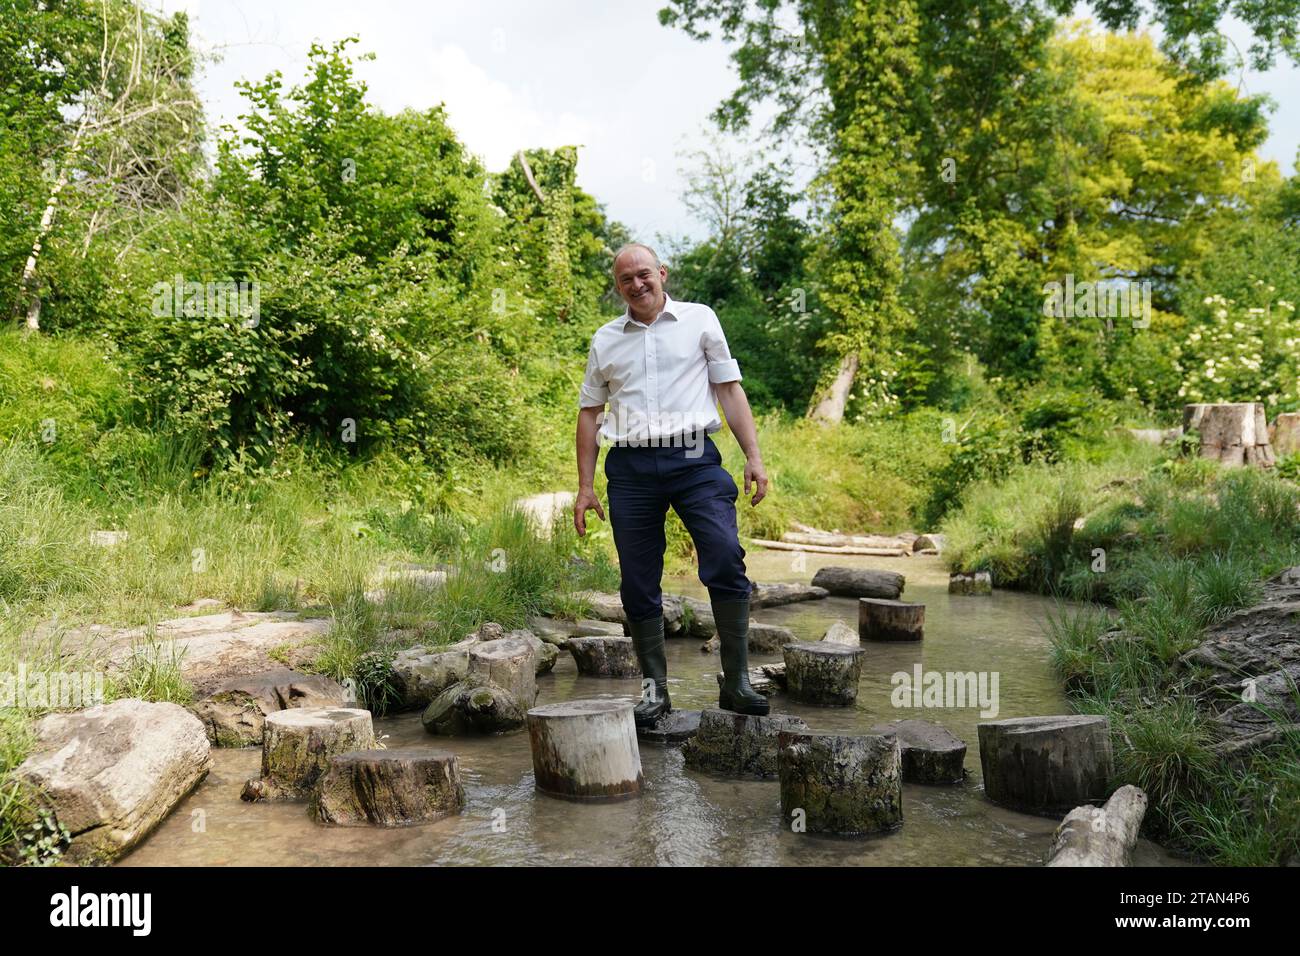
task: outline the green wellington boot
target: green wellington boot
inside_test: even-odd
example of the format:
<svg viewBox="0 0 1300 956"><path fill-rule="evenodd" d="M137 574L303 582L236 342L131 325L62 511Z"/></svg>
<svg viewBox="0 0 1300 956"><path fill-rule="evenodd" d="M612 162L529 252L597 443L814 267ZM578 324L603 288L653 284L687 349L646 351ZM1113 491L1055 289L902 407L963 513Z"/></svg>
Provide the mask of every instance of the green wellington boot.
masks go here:
<svg viewBox="0 0 1300 956"><path fill-rule="evenodd" d="M719 708L741 714L760 716L769 715L770 707L766 698L752 688L748 674L748 638L750 601L746 599L741 601L711 602L719 639L724 678L719 697Z"/></svg>
<svg viewBox="0 0 1300 956"><path fill-rule="evenodd" d="M652 680L654 684L643 684L642 700L634 707L634 723L640 727L652 727L664 715L671 711L671 703L667 688L667 669L664 632L664 619L662 615L643 621L629 622L629 629L640 668L644 679Z"/></svg>

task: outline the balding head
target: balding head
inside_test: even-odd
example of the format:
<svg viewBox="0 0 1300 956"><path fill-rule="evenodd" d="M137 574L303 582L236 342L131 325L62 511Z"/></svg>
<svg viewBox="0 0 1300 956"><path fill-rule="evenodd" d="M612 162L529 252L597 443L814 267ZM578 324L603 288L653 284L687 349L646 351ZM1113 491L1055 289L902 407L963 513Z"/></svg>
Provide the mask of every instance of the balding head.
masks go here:
<svg viewBox="0 0 1300 956"><path fill-rule="evenodd" d="M616 289L627 305L630 316L645 323L653 322L664 307L665 300L663 286L667 272L652 248L640 243L628 243L621 247L615 255L613 270Z"/></svg>

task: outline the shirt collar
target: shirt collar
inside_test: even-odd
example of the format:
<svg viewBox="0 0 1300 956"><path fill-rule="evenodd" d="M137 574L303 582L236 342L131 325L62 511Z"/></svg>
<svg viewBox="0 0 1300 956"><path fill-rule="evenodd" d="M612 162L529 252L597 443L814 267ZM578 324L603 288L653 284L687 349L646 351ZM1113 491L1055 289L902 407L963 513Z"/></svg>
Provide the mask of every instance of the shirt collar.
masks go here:
<svg viewBox="0 0 1300 956"><path fill-rule="evenodd" d="M660 316L656 317L656 322L663 318L671 318L675 320L680 319L674 310L675 306L673 301L666 291L664 293L665 300L663 309ZM625 332L629 326L649 327L630 317L630 310L626 306L623 317L624 321L622 327Z"/></svg>

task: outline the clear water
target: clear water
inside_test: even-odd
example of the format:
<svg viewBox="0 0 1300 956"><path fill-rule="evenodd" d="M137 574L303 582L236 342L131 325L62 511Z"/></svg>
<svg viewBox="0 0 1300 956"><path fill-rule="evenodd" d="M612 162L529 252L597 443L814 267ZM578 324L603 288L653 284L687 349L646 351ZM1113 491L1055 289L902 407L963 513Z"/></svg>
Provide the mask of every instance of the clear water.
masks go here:
<svg viewBox="0 0 1300 956"><path fill-rule="evenodd" d="M246 804L238 799L242 782L259 771L259 750L214 750L214 769L203 783L121 865L501 865L515 864L694 865L1035 865L1041 863L1057 821L1000 809L983 798L976 738L979 709L894 708L891 675L920 663L925 671L999 672L999 718L1070 712L1051 671L1042 622L1054 605L1041 597L999 592L990 597L949 597L946 573L934 557L902 559L809 555L801 570L793 554L753 550L746 558L751 578L764 581L808 581L822 563L887 568L908 576L904 599L926 603L926 638L913 644L866 644L857 706L837 709L798 706L782 695L773 697L774 712L799 714L813 729L862 734L877 722L912 717L934 720L968 743L966 782L945 788L904 784L904 825L895 833L867 838L836 838L792 832L781 814L777 781L736 780L686 770L679 746L641 745L645 789L640 797L617 803L571 803L535 793L527 732L492 738L435 738L424 732L417 713L375 722L388 747L424 746L456 752L468 799L463 814L439 822L398 829L323 826L311 820L303 804ZM718 655L704 655L695 638L669 641L670 691L675 708L716 707ZM857 600L833 598L755 611L754 619L788 626L801 638L818 639L835 619L857 626ZM639 681L578 677L571 657L562 653L552 674L539 679L539 704L586 697L629 697L639 695ZM1134 861L1141 865L1179 865L1164 850L1143 840ZM665 590L707 597L695 579L665 580ZM781 659L751 655L751 664Z"/></svg>

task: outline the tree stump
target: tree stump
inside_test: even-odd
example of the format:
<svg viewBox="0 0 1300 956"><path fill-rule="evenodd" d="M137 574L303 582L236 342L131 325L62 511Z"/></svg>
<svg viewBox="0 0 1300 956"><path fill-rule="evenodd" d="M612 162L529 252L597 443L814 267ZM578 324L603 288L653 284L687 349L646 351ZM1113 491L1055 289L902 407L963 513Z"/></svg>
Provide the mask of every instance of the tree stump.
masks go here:
<svg viewBox="0 0 1300 956"><path fill-rule="evenodd" d="M940 725L920 719L904 719L872 726L870 733L897 736L901 750L903 779L909 783L930 784L951 784L963 782L964 774L964 760L967 750L966 743L953 735Z"/></svg>
<svg viewBox="0 0 1300 956"><path fill-rule="evenodd" d="M796 636L793 631L788 628L776 625L760 623L751 621L748 628L748 652L755 654L779 655L784 645L796 641Z"/></svg>
<svg viewBox="0 0 1300 956"><path fill-rule="evenodd" d="M1280 457L1292 454L1300 453L1300 412L1288 412L1279 414L1269 429L1269 439L1276 456Z"/></svg>
<svg viewBox="0 0 1300 956"><path fill-rule="evenodd" d="M986 796L995 803L1027 813L1057 816L1085 803L1103 800L1114 770L1108 720L1103 716L1064 715L1007 719L978 724L980 755Z"/></svg>
<svg viewBox="0 0 1300 956"><path fill-rule="evenodd" d="M527 640L508 638L487 641L470 648L467 678L478 678L472 682L481 685L492 685L503 690L525 711L534 704L537 696L535 650Z"/></svg>
<svg viewBox="0 0 1300 956"><path fill-rule="evenodd" d="M923 639L925 604L874 598L860 598L859 603L859 636L860 640L883 641L918 641Z"/></svg>
<svg viewBox="0 0 1300 956"><path fill-rule="evenodd" d="M797 831L801 823L806 832L854 835L885 832L902 825L901 752L896 736L864 735L860 736L784 731L778 735L778 768L783 819Z"/></svg>
<svg viewBox="0 0 1300 956"><path fill-rule="evenodd" d="M613 700L576 700L537 707L528 711L527 719L536 787L539 792L569 800L613 800L639 795L643 780L632 702Z"/></svg>
<svg viewBox="0 0 1300 956"><path fill-rule="evenodd" d="M583 638L570 638L568 648L573 657L579 672L582 676L621 678L633 678L641 676L631 637L587 637Z"/></svg>
<svg viewBox="0 0 1300 956"><path fill-rule="evenodd" d="M1274 454L1269 440L1264 407L1262 403L1247 402L1243 403L1185 404L1183 419L1184 432L1197 429L1200 436L1199 455L1231 466L1248 465L1270 469L1274 464Z"/></svg>
<svg viewBox="0 0 1300 956"><path fill-rule="evenodd" d="M307 799L332 757L350 751L371 749L376 745L370 711L350 708L301 708L280 711L266 715L260 778L248 780L241 795L243 800L274 799Z"/></svg>
<svg viewBox="0 0 1300 956"><path fill-rule="evenodd" d="M824 588L832 595L840 596L897 599L904 588L905 579L902 574L890 571L829 566L820 568L815 574L812 582L813 586Z"/></svg>
<svg viewBox="0 0 1300 956"><path fill-rule="evenodd" d="M319 822L341 825L370 825L392 827L431 822L462 811L466 800L456 755L446 751L413 749L361 750L332 757L313 794L310 812Z"/></svg>
<svg viewBox="0 0 1300 956"><path fill-rule="evenodd" d="M950 575L948 589L949 594L986 596L992 594L992 583L990 571L976 571L969 573L956 572Z"/></svg>
<svg viewBox="0 0 1300 956"><path fill-rule="evenodd" d="M1076 808L1069 813L1055 832L1046 865L1050 867L1080 866L1085 867L1120 867L1128 865L1135 847L1148 801L1146 793L1136 786L1126 785L1117 790L1101 809L1087 804Z"/></svg>
<svg viewBox="0 0 1300 956"><path fill-rule="evenodd" d="M693 770L716 772L734 776L774 777L777 772L777 735L784 730L807 730L807 724L800 718L788 715L748 716L718 709L709 709L701 712L697 734L686 742L683 748L686 767Z"/></svg>
<svg viewBox="0 0 1300 956"><path fill-rule="evenodd" d="M787 645L784 649L786 669L786 691L795 699L804 703L821 706L848 706L856 701L863 652L861 648L823 642L801 642Z"/></svg>

